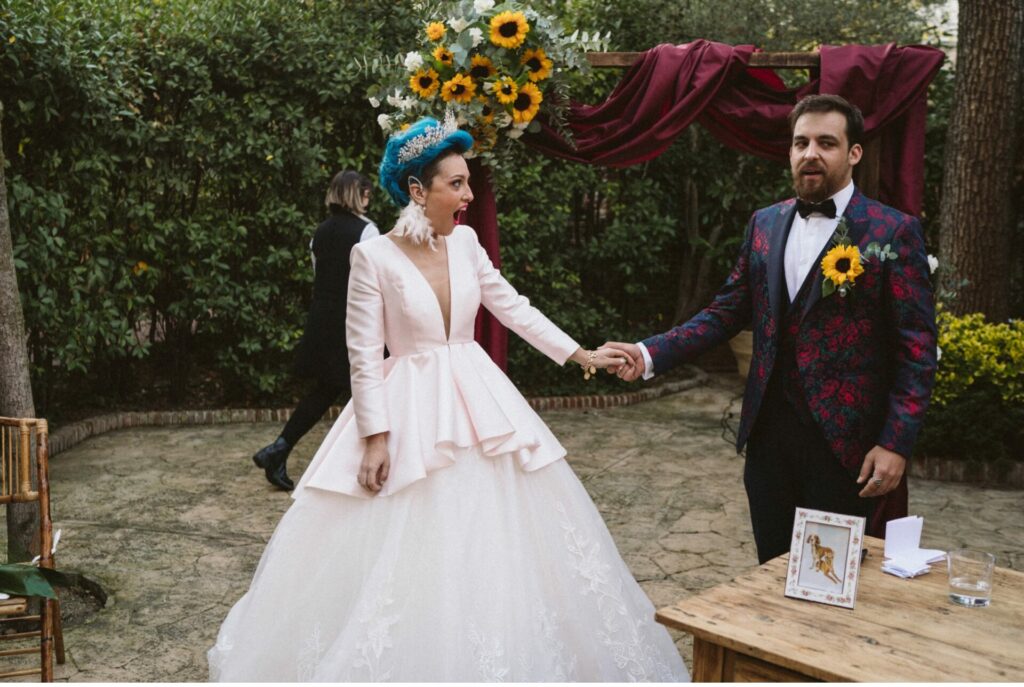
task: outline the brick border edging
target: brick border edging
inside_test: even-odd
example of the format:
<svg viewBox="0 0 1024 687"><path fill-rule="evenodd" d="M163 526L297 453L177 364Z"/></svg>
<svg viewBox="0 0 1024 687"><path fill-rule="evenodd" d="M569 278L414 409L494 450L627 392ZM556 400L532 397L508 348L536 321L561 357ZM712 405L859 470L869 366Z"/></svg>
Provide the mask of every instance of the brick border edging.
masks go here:
<svg viewBox="0 0 1024 687"><path fill-rule="evenodd" d="M276 409L230 409L122 412L99 415L69 424L52 431L49 437L49 453L51 457L63 452L92 437L119 429L152 426L179 426L267 422L286 422L295 408L289 407ZM543 397L531 397L526 400L535 411L566 409L614 408L644 402L707 384L708 374L696 367L690 367L695 375L691 378L622 394ZM330 420L336 420L343 408L339 406L332 406L324 417Z"/></svg>
<svg viewBox="0 0 1024 687"><path fill-rule="evenodd" d="M1005 460L988 462L952 459L936 457L921 457L910 460L910 477L948 482L967 483L1016 488L1024 488L1024 461L1011 461Z"/></svg>

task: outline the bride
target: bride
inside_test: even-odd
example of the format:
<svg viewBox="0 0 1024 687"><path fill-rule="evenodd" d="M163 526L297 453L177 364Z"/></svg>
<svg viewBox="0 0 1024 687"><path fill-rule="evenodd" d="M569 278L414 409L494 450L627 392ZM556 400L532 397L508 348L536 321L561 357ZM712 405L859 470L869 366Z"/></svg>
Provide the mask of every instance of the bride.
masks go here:
<svg viewBox="0 0 1024 687"><path fill-rule="evenodd" d="M391 233L356 245L352 252L347 325L353 396L312 460L262 557L248 591L230 611L208 656L212 681L683 681L689 675L667 631L654 621L654 609L624 563L598 511L564 458L565 450L509 380L473 340L475 316L480 305L560 366L570 359L587 369L631 364L613 349L586 351L513 290L489 260L472 229L455 222L473 198L464 154L474 141L452 122L424 119L389 139L380 169L380 183L404 210Z"/></svg>

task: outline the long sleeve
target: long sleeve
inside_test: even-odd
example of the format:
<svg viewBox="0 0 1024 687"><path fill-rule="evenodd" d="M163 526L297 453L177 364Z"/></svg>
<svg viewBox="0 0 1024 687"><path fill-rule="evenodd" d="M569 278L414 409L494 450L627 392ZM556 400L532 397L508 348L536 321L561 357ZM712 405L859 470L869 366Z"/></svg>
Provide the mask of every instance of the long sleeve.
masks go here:
<svg viewBox="0 0 1024 687"><path fill-rule="evenodd" d="M476 242L475 233L470 230L474 237L477 267L477 275L481 291L481 302L502 324L513 331L528 343L561 366L579 347L578 343L554 324L536 308L530 305L529 300L514 289L495 267L483 248Z"/></svg>
<svg viewBox="0 0 1024 687"><path fill-rule="evenodd" d="M892 247L898 257L886 264L890 266L886 288L885 310L891 326L889 346L896 353L885 425L876 443L909 459L929 402L937 367L936 341L937 337L933 292L922 234L917 220L912 218L894 232Z"/></svg>
<svg viewBox="0 0 1024 687"><path fill-rule="evenodd" d="M358 244L351 250L351 268L349 277L346 322L347 342L351 372L352 398L359 434L362 438L390 430L384 391L383 357L384 349L384 315L383 298L376 268L367 255L363 245Z"/></svg>

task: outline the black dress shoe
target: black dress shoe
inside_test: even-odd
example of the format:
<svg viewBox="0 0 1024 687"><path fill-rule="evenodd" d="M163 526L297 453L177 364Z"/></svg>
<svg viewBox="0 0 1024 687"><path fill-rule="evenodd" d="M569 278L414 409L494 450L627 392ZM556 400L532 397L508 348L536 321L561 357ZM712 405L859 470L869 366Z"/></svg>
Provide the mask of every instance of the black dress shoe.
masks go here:
<svg viewBox="0 0 1024 687"><path fill-rule="evenodd" d="M286 463L281 463L277 468L273 469L267 468L265 474L268 481L275 486L286 491L290 491L294 489L294 484L286 472Z"/></svg>
<svg viewBox="0 0 1024 687"><path fill-rule="evenodd" d="M253 455L253 462L259 467L263 469L268 482L281 489L291 491L295 486L286 473L286 462L292 447L283 437L278 437L273 443L263 448Z"/></svg>

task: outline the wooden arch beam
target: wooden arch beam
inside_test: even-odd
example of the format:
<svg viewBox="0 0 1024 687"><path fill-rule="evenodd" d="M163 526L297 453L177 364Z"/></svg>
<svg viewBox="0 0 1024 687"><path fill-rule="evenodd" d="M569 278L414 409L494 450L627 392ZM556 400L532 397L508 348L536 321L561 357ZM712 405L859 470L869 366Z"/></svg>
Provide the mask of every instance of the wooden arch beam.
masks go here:
<svg viewBox="0 0 1024 687"><path fill-rule="evenodd" d="M792 69L809 68L816 68L820 66L820 54L816 51L808 52L756 52L751 54L749 66L764 68L788 68ZM585 56L593 67L631 67L644 53L638 52L587 52Z"/></svg>

